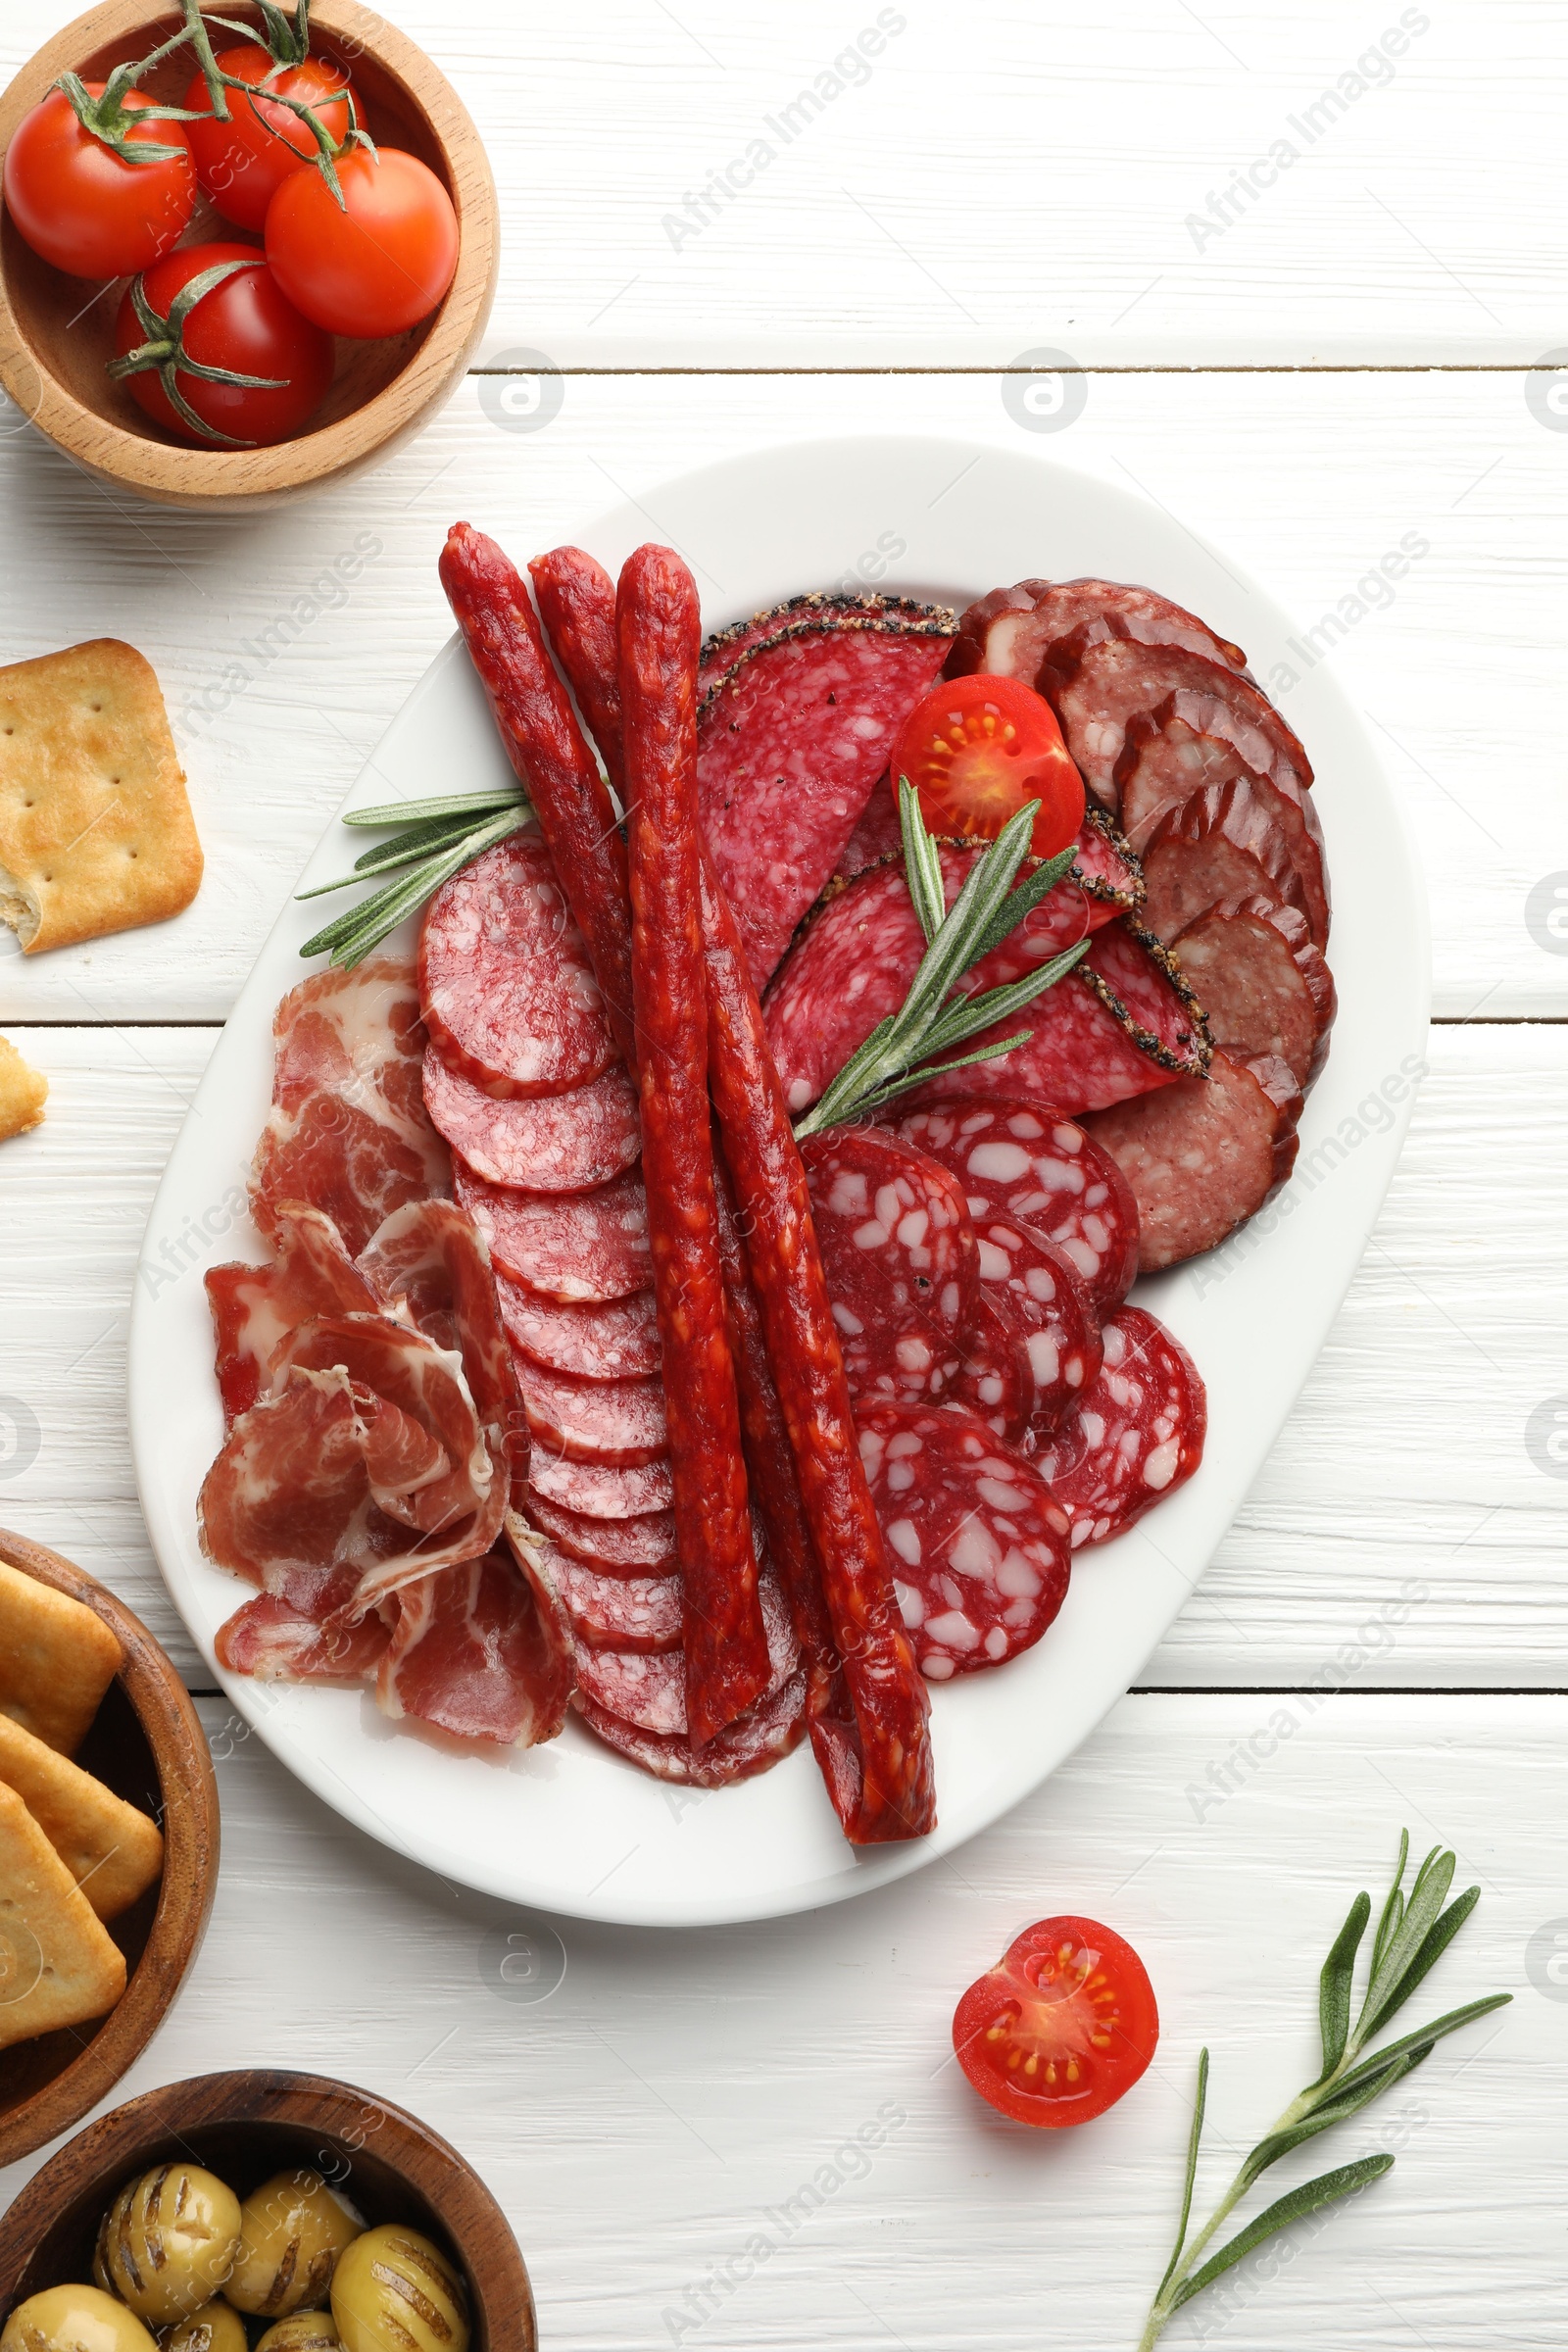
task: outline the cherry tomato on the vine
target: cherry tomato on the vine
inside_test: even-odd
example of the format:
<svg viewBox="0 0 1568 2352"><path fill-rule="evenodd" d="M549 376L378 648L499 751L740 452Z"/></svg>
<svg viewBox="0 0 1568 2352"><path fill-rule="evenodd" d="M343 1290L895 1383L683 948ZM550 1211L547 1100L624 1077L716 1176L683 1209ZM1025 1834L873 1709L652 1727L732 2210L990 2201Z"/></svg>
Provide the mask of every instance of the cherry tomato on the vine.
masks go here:
<svg viewBox="0 0 1568 2352"><path fill-rule="evenodd" d="M1132 1947L1112 1931L1081 1916L1062 1916L1037 1922L1016 1938L997 1966L967 1989L956 2008L953 2030L954 2048L970 2082L992 2106L1019 2122L1048 2128L1072 2126L1102 2114L1140 2079L1152 2060L1158 2038L1157 2007L1148 1975Z"/></svg>
<svg viewBox="0 0 1568 2352"><path fill-rule="evenodd" d="M927 828L939 834L994 838L1020 807L1033 798L1042 802L1030 841L1033 856L1054 857L1075 838L1084 820L1086 791L1066 748L1054 713L1044 698L1020 679L980 673L939 683L914 708L901 732L890 770L895 795L902 775L916 789Z"/></svg>
<svg viewBox="0 0 1568 2352"><path fill-rule="evenodd" d="M268 260L285 292L307 318L347 337L373 339L398 334L427 317L444 296L456 271L459 250L458 220L447 189L427 167L407 151L382 147L374 154L360 146L340 157L335 165L345 204L340 207L318 170L305 170L284 178L268 211L265 237Z"/></svg>
<svg viewBox="0 0 1568 2352"><path fill-rule="evenodd" d="M270 445L296 434L321 401L332 379L334 355L330 336L299 314L278 287L262 255L254 247L232 242L212 242L176 250L150 268L141 280L145 298L159 318L167 319L177 294L202 272L225 262L245 263L194 304L181 332L183 356L199 364L282 382L278 388L215 383L173 362L175 388L190 410L213 431L211 440L181 416L167 393L157 366L149 366L124 377L127 389L149 417L199 446ZM116 321L116 352L120 357L144 348L149 340L127 291Z"/></svg>
<svg viewBox="0 0 1568 2352"><path fill-rule="evenodd" d="M124 129L127 142L172 148L173 155L141 164L127 163L82 124L65 92L56 88L23 117L5 154L3 180L6 207L25 242L46 261L72 275L108 279L144 270L172 245L191 220L198 185L183 124L168 121L133 122ZM130 90L122 102L126 109L152 105L144 92ZM93 101L103 96L103 82L84 84Z"/></svg>
<svg viewBox="0 0 1568 2352"><path fill-rule="evenodd" d="M229 120L225 122L212 116L205 78L197 74L182 104L202 117L186 127L200 184L225 219L246 228L261 229L275 189L318 151L308 124L288 107L228 90ZM343 70L325 59L314 58L276 72L270 54L257 43L218 52L217 63L224 73L256 85L272 75L268 89L310 106L336 146L350 127L350 110Z"/></svg>

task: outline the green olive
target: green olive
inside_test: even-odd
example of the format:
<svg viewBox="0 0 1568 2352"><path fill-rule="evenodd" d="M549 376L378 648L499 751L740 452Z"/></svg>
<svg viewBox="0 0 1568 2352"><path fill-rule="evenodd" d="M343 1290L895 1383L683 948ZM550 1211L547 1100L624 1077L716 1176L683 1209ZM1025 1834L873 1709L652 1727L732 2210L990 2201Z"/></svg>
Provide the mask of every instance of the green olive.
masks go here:
<svg viewBox="0 0 1568 2352"><path fill-rule="evenodd" d="M167 2164L154 2169L124 2184L106 2215L99 2234L94 2271L99 2287L118 2295L143 2320L161 2326L188 2317L213 2298L229 2274L240 2236L240 2207L232 2191L212 2173L188 2164Z"/></svg>
<svg viewBox="0 0 1568 2352"><path fill-rule="evenodd" d="M467 2352L469 2333L466 2290L461 2274L429 2239L402 2225L385 2225L363 2233L340 2258L332 2291L332 2312L345 2352Z"/></svg>
<svg viewBox="0 0 1568 2352"><path fill-rule="evenodd" d="M301 2312L278 2322L267 2330L256 2348L256 2352L337 2352L341 2340L331 2316L324 2312Z"/></svg>
<svg viewBox="0 0 1568 2352"><path fill-rule="evenodd" d="M243 2320L226 2302L215 2299L172 2328L159 2332L160 2352L247 2352L248 2339Z"/></svg>
<svg viewBox="0 0 1568 2352"><path fill-rule="evenodd" d="M363 2221L315 2171L297 2171L278 2174L247 2197L240 2213L240 2247L223 2291L228 2301L242 2312L271 2318L325 2305L339 2254L363 2230Z"/></svg>
<svg viewBox="0 0 1568 2352"><path fill-rule="evenodd" d="M0 2352L157 2352L153 2337L130 2311L95 2286L67 2284L49 2288L27 2299L13 2312L0 2334Z"/></svg>

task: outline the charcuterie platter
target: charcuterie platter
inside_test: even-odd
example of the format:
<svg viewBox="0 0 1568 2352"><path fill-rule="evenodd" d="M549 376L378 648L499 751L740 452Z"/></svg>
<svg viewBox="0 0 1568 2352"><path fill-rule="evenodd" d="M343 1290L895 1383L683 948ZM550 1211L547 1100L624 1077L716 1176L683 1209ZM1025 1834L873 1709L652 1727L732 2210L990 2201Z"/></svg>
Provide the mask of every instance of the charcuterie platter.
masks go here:
<svg viewBox="0 0 1568 2352"><path fill-rule="evenodd" d="M466 633L426 672L343 812L462 793L495 813L494 838L352 972L312 982L318 904L291 906L261 954L195 1101L151 1215L132 1318L130 1424L147 1525L174 1599L236 1706L307 1787L395 1849L496 1895L578 1916L669 1926L766 1916L842 1898L916 1868L986 1826L1061 1761L1125 1690L1196 1584L1265 1456L1354 1270L1396 1160L1426 1038L1427 949L1420 886L1395 807L1353 710L1320 667L1299 676L1286 617L1179 522L1106 485L999 451L917 441L815 444L732 461L667 485L584 533L586 556L621 574L616 714L599 711L586 632L538 586L556 653L630 819L630 901L591 818L599 776L560 687L560 758L529 734L530 829L503 741L515 656L484 629L481 541L454 533L443 574ZM281 1438L347 1419L370 1468L379 1535L329 1605L275 1575L283 1503L311 1489ZM938 693L943 727L1006 725L1007 678L1051 722L1006 874L991 875L1011 835L956 820L908 724ZM514 1655L514 1713L478 1739L429 1695L445 1638L432 1569L465 1574L457 1640ZM324 1008L376 1089L371 1179L343 1142L366 1102L304 1074ZM675 798L679 659L688 645L700 779L729 761L692 841ZM924 1038L986 1060L895 1096L883 1065L927 993ZM820 1642L764 1463L791 1457L820 1580ZM269 1246L304 1287L259 1353L244 1292ZM688 930L720 1051L690 1068ZM998 1021L955 1026L949 989L972 969ZM512 1424L532 1461L506 1498L490 1476ZM768 663L818 688L774 741L782 694ZM335 823L301 883L324 892L345 862ZM502 1525L532 1597L503 1625L485 1576L518 1595ZM854 1477L822 1461L836 1418L859 1438ZM1065 776L1080 795L1063 843L1040 836ZM456 1204L434 1205L444 1137L457 1153ZM681 1190L709 1150L709 1085L718 1139L705 1194ZM1098 1184L1093 1216L1039 1201ZM474 1261L495 1273L487 1322L472 1305ZM1000 929L980 902L1023 872ZM556 1686L541 1659L556 1620L567 1628ZM706 1200L711 1268L690 1242ZM940 988L944 937L967 940ZM710 1473L683 1494L682 1450ZM921 770L898 800L889 762ZM391 1043L359 1053L372 1016Z"/></svg>

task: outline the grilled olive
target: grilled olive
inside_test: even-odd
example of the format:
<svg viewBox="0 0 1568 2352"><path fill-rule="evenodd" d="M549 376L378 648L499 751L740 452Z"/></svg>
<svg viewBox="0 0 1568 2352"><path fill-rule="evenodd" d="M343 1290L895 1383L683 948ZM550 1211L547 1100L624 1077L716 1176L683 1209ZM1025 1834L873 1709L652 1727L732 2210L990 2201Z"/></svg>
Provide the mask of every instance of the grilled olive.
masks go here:
<svg viewBox="0 0 1568 2352"><path fill-rule="evenodd" d="M99 2235L93 2271L100 2288L117 2295L143 2320L162 2326L190 2316L213 2298L228 2276L240 2237L240 2206L232 2191L211 2172L188 2164L170 2164L156 2168L124 2184L105 2217Z"/></svg>
<svg viewBox="0 0 1568 2352"><path fill-rule="evenodd" d="M66 2284L49 2288L27 2299L12 2313L0 2334L0 2352L157 2352L152 2335L128 2309L95 2286Z"/></svg>
<svg viewBox="0 0 1568 2352"><path fill-rule="evenodd" d="M332 2312L345 2352L467 2352L469 2333L466 2290L460 2273L429 2239L402 2225L383 2225L359 2236L340 2258L332 2290Z"/></svg>
<svg viewBox="0 0 1568 2352"><path fill-rule="evenodd" d="M247 2352L248 2339L243 2319L226 2303L217 2298L172 2328L159 2332L160 2352Z"/></svg>
<svg viewBox="0 0 1568 2352"><path fill-rule="evenodd" d="M280 2321L267 2330L256 2348L256 2352L337 2352L341 2340L331 2315L325 2312L301 2312Z"/></svg>
<svg viewBox="0 0 1568 2352"><path fill-rule="evenodd" d="M270 2319L325 2305L339 2253L363 2230L364 2223L351 2207L314 2171L278 2173L246 2198L240 2214L240 2247L223 2291L228 2301L240 2311Z"/></svg>

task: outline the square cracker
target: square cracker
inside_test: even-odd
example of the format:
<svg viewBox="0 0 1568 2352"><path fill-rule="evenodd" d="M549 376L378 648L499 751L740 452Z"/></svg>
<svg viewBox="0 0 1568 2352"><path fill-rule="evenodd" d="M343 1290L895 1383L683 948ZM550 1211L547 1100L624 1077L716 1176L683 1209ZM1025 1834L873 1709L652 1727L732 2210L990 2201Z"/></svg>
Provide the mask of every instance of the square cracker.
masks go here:
<svg viewBox="0 0 1568 2352"><path fill-rule="evenodd" d="M79 1746L123 1657L118 1637L92 1609L0 1560L0 1710L56 1751L70 1756Z"/></svg>
<svg viewBox="0 0 1568 2352"><path fill-rule="evenodd" d="M163 1865L163 1837L155 1822L4 1715L0 1715L0 1781L21 1797L100 1920L112 1920L135 1901L159 1876Z"/></svg>
<svg viewBox="0 0 1568 2352"><path fill-rule="evenodd" d="M41 1123L48 1092L48 1081L29 1064L9 1041L0 1036L0 1141L24 1132Z"/></svg>
<svg viewBox="0 0 1568 2352"><path fill-rule="evenodd" d="M104 638L0 669L0 913L30 954L168 918L191 903L202 877L203 859L156 674L144 657L122 642Z"/></svg>
<svg viewBox="0 0 1568 2352"><path fill-rule="evenodd" d="M10 1788L0 1785L0 2050L21 2040L100 2018L121 1998L126 1984L125 1961L22 1799Z"/></svg>

